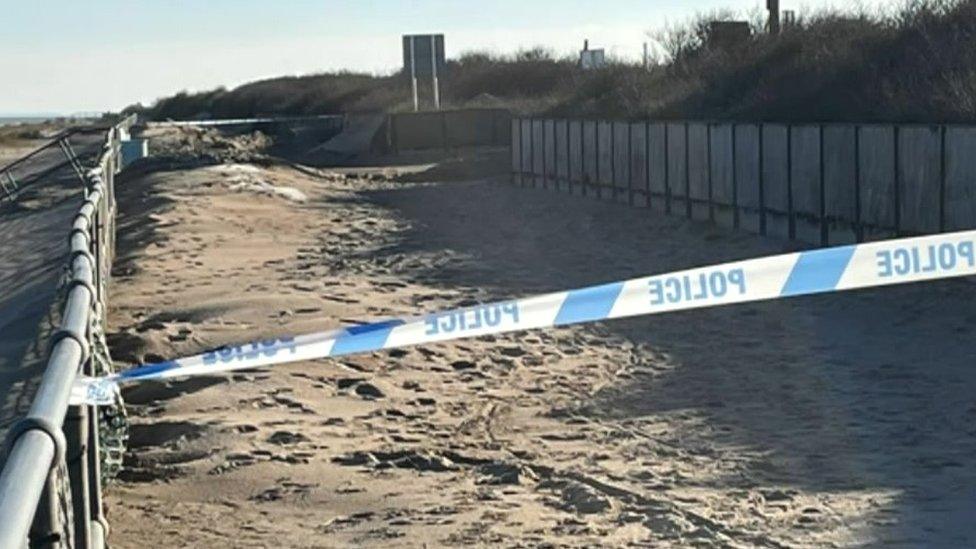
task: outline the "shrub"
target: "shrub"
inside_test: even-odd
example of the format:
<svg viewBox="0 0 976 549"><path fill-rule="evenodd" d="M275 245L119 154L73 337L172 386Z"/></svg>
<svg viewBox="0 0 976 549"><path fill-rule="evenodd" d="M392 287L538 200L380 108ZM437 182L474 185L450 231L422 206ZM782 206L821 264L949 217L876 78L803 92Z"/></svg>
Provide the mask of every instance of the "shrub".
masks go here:
<svg viewBox="0 0 976 549"><path fill-rule="evenodd" d="M529 49L507 57L472 51L449 62L442 84L442 101L447 107L502 106L519 112L567 116L675 119L731 119L777 121L875 121L976 122L976 0L908 0L896 9L877 13L829 10L801 14L797 22L776 36L763 33L761 13L746 14L754 33L747 41L720 49L708 48L708 22L738 17L727 10L704 15L652 34L665 56L649 70L634 64L614 62L602 70L581 71L573 58L558 58L544 48ZM152 118L235 117L320 114L374 110L394 111L412 108L410 83L403 73L387 76L342 72L302 77L277 78L248 84L230 91L222 89L192 94L183 92L142 110Z"/></svg>

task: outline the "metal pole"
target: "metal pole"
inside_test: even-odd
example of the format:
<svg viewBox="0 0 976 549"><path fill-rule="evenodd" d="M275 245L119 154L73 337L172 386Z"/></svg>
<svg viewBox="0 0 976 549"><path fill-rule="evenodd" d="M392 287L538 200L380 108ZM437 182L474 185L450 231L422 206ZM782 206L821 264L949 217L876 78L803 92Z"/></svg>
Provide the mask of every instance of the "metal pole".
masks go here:
<svg viewBox="0 0 976 549"><path fill-rule="evenodd" d="M440 108L439 80L438 79L437 68L436 39L434 35L430 35L431 49L432 72L433 90L433 97L435 110L439 110Z"/></svg>
<svg viewBox="0 0 976 549"><path fill-rule="evenodd" d="M84 406L71 406L65 419L64 429L67 443L67 465L70 482L74 536L79 547L90 547L90 518L91 518L89 472L90 433L89 431L88 408Z"/></svg>
<svg viewBox="0 0 976 549"><path fill-rule="evenodd" d="M416 74L415 43L415 37L410 35L410 64L411 72L412 94L415 112L419 111L419 103L418 86Z"/></svg>

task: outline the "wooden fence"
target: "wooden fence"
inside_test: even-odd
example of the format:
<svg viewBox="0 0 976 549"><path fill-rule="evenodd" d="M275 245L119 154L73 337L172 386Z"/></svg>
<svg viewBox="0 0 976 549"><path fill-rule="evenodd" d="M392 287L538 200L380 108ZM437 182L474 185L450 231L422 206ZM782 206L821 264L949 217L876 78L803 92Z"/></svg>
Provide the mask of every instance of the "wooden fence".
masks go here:
<svg viewBox="0 0 976 549"><path fill-rule="evenodd" d="M976 227L976 127L948 125L807 124L803 125L693 122L634 122L514 118L511 129L513 179L516 183L620 201L768 235L824 245L842 244L883 238L898 234L922 234Z"/></svg>

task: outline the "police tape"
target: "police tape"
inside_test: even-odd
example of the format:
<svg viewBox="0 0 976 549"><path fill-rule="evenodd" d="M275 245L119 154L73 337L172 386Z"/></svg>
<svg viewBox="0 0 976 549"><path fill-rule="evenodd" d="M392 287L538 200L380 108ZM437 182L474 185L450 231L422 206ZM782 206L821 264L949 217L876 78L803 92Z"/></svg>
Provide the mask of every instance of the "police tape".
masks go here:
<svg viewBox="0 0 976 549"><path fill-rule="evenodd" d="M231 346L186 358L141 366L100 378L80 377L72 388L71 403L106 405L113 403L121 383L212 374L306 360L347 355L485 335L730 304L972 275L976 275L976 231L966 231L829 248L744 260L519 299L502 301L408 318L365 324L338 330Z"/></svg>

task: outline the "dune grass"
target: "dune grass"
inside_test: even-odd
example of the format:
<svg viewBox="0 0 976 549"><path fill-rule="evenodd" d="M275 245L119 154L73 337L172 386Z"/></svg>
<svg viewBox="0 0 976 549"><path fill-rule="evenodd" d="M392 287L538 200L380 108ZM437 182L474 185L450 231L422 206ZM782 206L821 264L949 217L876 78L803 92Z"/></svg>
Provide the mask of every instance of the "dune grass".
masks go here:
<svg viewBox="0 0 976 549"><path fill-rule="evenodd" d="M796 23L775 36L762 32L761 16L751 15L754 32L749 39L731 47L709 48L707 21L735 17L728 12L701 16L653 35L665 54L649 68L617 62L597 71L580 71L573 59L557 57L541 47L509 56L472 52L450 61L443 83L443 101L447 107L498 106L522 113L585 117L791 121L823 121L976 122L976 0L908 0L898 8L882 13L828 10L801 14ZM410 84L402 74L383 76L343 72L310 76L277 78L247 84L232 90L221 89L195 94L181 93L146 108L137 107L153 119L321 114L362 111L397 111L411 108Z"/></svg>

